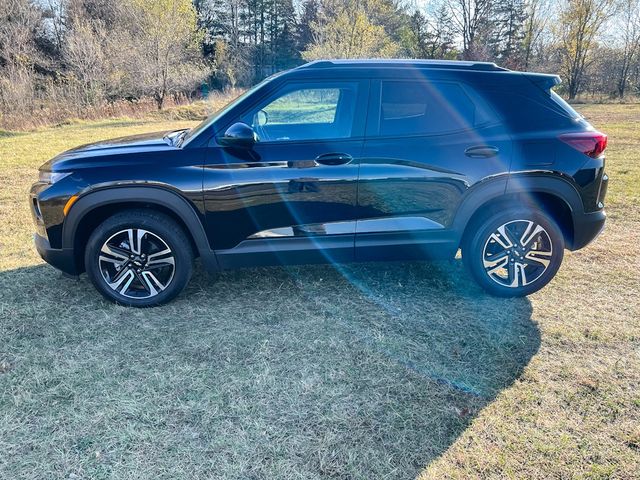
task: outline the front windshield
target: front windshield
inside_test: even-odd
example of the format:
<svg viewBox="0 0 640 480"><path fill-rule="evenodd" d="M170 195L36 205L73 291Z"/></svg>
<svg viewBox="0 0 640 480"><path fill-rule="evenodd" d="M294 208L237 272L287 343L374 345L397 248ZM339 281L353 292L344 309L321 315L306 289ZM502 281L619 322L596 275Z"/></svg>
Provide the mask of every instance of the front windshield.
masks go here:
<svg viewBox="0 0 640 480"><path fill-rule="evenodd" d="M278 75L272 75L246 91L235 99L220 109L215 112L204 120L198 125L192 129L188 130L181 143L182 146L186 145L190 140L196 137L210 126L220 117L225 114L250 95L265 84L274 79Z"/></svg>

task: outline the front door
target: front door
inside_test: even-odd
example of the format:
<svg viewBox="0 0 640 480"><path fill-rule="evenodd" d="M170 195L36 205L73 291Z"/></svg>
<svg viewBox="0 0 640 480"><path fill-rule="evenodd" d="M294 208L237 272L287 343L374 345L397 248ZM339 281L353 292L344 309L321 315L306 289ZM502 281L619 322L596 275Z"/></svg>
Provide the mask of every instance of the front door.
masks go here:
<svg viewBox="0 0 640 480"><path fill-rule="evenodd" d="M247 149L213 147L204 173L204 190L208 234L222 267L254 263L333 261L347 261L353 259L356 212L358 161L362 149L368 90L368 82L358 81L299 81L284 84L265 99L241 114L237 120L251 125L259 138L254 147Z"/></svg>

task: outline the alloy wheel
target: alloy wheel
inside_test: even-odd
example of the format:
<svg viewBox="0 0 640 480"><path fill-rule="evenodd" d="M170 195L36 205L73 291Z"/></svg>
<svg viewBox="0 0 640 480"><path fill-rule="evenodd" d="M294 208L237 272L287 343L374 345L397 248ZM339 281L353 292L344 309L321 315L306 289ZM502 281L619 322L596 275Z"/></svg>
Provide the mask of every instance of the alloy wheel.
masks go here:
<svg viewBox="0 0 640 480"><path fill-rule="evenodd" d="M506 223L497 228L488 238L484 246L482 255L484 271L492 280L502 286L513 288L521 287L531 284L541 277L547 270L551 262L553 254L553 246L550 235L543 226L531 220L518 219Z"/></svg>
<svg viewBox="0 0 640 480"><path fill-rule="evenodd" d="M135 228L130 228L116 232L102 245L98 261L100 271L105 282L112 290L125 297L135 299L144 299L156 296L168 287L173 279L175 272L175 260L173 252L164 240L157 235L147 230Z"/></svg>

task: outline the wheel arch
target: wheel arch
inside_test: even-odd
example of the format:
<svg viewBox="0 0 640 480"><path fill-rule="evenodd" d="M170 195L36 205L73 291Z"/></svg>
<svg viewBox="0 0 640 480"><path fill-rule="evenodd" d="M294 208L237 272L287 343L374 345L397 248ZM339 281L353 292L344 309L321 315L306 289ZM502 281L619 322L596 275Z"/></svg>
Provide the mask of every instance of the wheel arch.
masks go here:
<svg viewBox="0 0 640 480"><path fill-rule="evenodd" d="M146 208L161 212L169 216L183 228L192 245L194 252L201 257L203 263L208 270L218 270L214 252L210 250L203 224L195 208L189 201L179 194L165 188L153 186L124 186L107 188L87 193L79 198L74 204L65 220L62 235L62 246L66 249L72 249L74 253L74 260L79 271L84 271L84 252L88 238L92 231L109 216L124 210Z"/></svg>
<svg viewBox="0 0 640 480"><path fill-rule="evenodd" d="M568 248L572 248L575 233L574 224L575 215L583 212L583 206L579 194L575 188L568 180L556 175L513 175L507 180L495 181L485 187L481 188L467 196L459 208L454 221L454 228L459 234L460 244L462 245L467 235L476 228L478 223L484 216L514 205L522 207L538 208L549 214L561 229Z"/></svg>

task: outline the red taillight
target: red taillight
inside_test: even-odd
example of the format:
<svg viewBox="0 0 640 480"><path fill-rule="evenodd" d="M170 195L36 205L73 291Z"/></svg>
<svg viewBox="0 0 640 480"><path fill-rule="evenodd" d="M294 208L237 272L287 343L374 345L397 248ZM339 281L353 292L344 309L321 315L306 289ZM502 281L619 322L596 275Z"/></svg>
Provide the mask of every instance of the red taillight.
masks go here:
<svg viewBox="0 0 640 480"><path fill-rule="evenodd" d="M606 148L607 144L607 135L599 132L580 132L576 133L561 134L558 138L575 149L592 158L596 158L602 154Z"/></svg>

